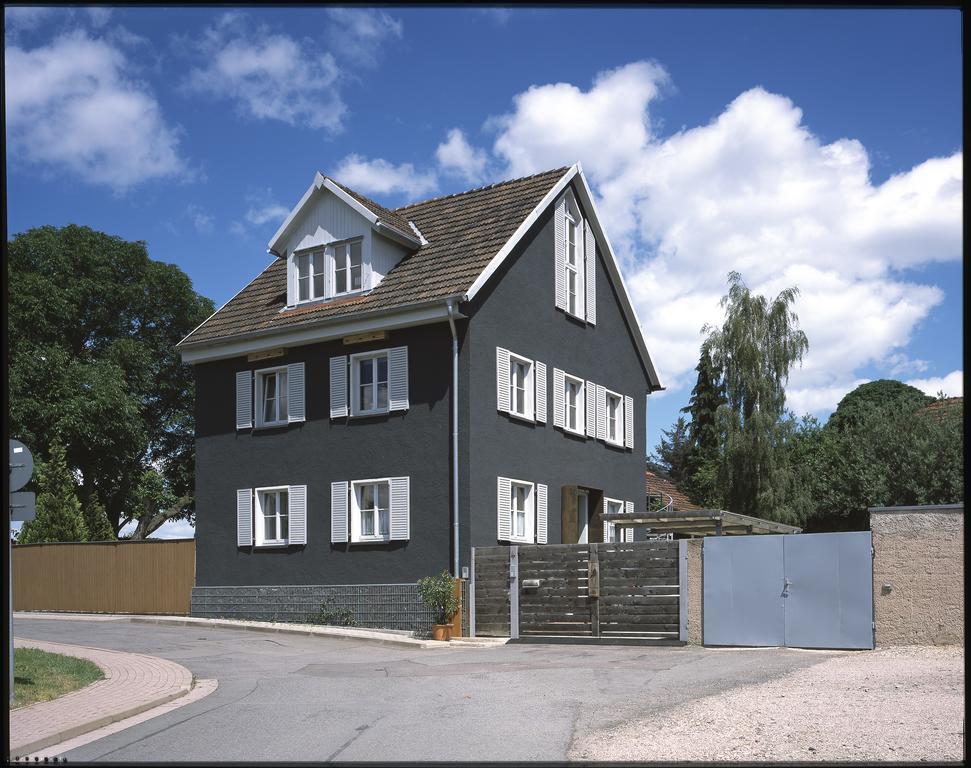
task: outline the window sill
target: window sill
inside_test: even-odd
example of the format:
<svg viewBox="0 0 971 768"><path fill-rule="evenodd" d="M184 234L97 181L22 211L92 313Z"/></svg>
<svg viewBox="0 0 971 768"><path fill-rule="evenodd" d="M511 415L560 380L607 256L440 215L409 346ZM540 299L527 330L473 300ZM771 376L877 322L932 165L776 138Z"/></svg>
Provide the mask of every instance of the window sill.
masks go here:
<svg viewBox="0 0 971 768"><path fill-rule="evenodd" d="M287 426L292 422L286 421L279 421L277 422L270 422L262 423L254 425L253 429L256 430L269 429L273 429Z"/></svg>
<svg viewBox="0 0 971 768"><path fill-rule="evenodd" d="M390 413L390 409L380 409L378 410L352 412L350 415L351 418L365 418L369 417L386 415Z"/></svg>
<svg viewBox="0 0 971 768"><path fill-rule="evenodd" d="M311 306L318 305L324 305L333 301L356 297L368 293L371 289L361 289L359 290L330 296L299 301L292 305L285 305L280 311L281 313Z"/></svg>
<svg viewBox="0 0 971 768"><path fill-rule="evenodd" d="M507 413L511 417L524 422L532 424L535 424L535 420L534 415L530 415L522 414L516 412L508 411L504 413Z"/></svg>
<svg viewBox="0 0 971 768"><path fill-rule="evenodd" d="M364 545L373 544L384 544L389 543L393 540L389 537L369 537L352 539L348 542L351 544L360 544Z"/></svg>
<svg viewBox="0 0 971 768"><path fill-rule="evenodd" d="M574 429L564 426L563 429L564 432L578 437L586 438L587 436L584 429Z"/></svg>
<svg viewBox="0 0 971 768"><path fill-rule="evenodd" d="M625 445L623 441L620 442L608 439L603 440L607 446L624 449Z"/></svg>
<svg viewBox="0 0 971 768"><path fill-rule="evenodd" d="M289 541L275 541L273 542L266 542L254 544L254 548L259 549L283 548L289 546Z"/></svg>

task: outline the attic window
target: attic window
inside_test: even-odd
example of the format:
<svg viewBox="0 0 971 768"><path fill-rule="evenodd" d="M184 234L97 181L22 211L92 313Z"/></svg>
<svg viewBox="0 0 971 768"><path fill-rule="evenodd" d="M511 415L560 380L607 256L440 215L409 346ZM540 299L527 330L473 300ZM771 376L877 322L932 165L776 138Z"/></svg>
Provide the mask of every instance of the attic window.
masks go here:
<svg viewBox="0 0 971 768"><path fill-rule="evenodd" d="M290 285L288 306L360 293L365 287L365 265L364 242L363 237L295 252L290 259Z"/></svg>
<svg viewBox="0 0 971 768"><path fill-rule="evenodd" d="M352 242L340 244L334 247L334 296L342 295L362 289L362 242L358 240Z"/></svg>

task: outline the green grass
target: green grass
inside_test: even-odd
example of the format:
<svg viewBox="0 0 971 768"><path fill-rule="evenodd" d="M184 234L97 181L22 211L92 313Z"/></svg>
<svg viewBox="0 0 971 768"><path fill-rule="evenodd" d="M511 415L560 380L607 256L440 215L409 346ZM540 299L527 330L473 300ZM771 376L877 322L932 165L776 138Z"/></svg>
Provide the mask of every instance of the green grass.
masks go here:
<svg viewBox="0 0 971 768"><path fill-rule="evenodd" d="M95 663L84 659L46 652L31 648L14 648L14 699L13 708L23 707L37 702L48 701L104 678L104 673Z"/></svg>

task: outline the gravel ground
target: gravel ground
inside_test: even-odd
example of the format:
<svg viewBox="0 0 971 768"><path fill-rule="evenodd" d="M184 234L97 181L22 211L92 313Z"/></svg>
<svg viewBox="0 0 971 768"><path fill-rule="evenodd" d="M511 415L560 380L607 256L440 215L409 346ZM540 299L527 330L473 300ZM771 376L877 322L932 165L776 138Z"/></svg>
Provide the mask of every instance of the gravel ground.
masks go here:
<svg viewBox="0 0 971 768"><path fill-rule="evenodd" d="M693 761L732 760L772 761L819 760L914 761L964 760L964 646L934 647L906 646L840 655L771 682L737 688L663 711L656 716L575 739L569 758L576 760L648 761L684 760Z"/></svg>

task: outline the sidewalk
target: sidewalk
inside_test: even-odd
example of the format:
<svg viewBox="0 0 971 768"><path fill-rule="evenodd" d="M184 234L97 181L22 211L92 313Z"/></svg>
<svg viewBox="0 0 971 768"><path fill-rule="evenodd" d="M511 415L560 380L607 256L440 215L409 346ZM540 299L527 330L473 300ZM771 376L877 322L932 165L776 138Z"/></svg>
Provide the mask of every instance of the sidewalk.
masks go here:
<svg viewBox="0 0 971 768"><path fill-rule="evenodd" d="M191 671L176 663L152 656L28 639L15 637L15 646L32 648L87 659L98 665L105 673L104 679L48 702L41 702L13 710L10 714L10 757L24 756L120 720L127 718L183 696L191 690L193 683Z"/></svg>

